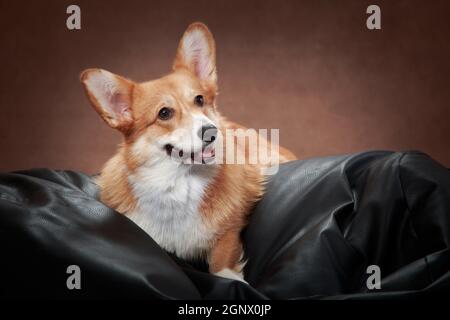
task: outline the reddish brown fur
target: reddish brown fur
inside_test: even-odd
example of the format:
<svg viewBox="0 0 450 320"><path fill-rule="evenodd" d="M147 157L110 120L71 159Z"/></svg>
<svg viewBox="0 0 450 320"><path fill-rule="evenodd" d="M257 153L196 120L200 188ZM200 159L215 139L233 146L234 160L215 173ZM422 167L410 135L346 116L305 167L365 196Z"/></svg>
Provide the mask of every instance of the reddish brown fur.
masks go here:
<svg viewBox="0 0 450 320"><path fill-rule="evenodd" d="M218 114L215 102L217 91L215 69L210 81L199 81L184 60L179 47L173 67L174 71L165 77L153 81L142 83L136 83L120 77L120 84L129 89L129 95L123 97L130 102L133 119L113 126L121 131L124 136L124 141L120 146L115 156L107 162L97 181L100 187L102 201L118 211L125 214L133 210L136 205L136 200L128 181L128 176L132 173L146 160L132 152L132 146L140 136L157 137L186 124L185 113L202 112L207 116L213 115L220 121L221 129L242 127L226 120ZM211 229L217 231L208 256L211 272L217 272L225 268L235 268L242 252L242 246L239 236L241 231L247 222L248 216L256 202L263 196L264 180L259 166L247 164L243 165L234 165L222 164L212 183L208 186L201 203L200 210L204 220ZM169 121L161 121L156 117L161 106L159 92L169 92L180 100L175 106L175 117ZM205 107L200 109L192 105L191 101L182 101L181 88L187 85L194 88L197 93L205 96ZM110 116L90 92L86 90L89 98L94 107L106 122L111 125ZM190 26L186 32L195 28L200 28L206 32L211 50L211 58L215 60L215 47L213 38L208 29L203 25L198 23ZM288 150L280 148L280 162L296 159L294 155ZM91 69L84 72L81 77L83 84L89 76L96 69ZM242 150L246 155L248 150Z"/></svg>

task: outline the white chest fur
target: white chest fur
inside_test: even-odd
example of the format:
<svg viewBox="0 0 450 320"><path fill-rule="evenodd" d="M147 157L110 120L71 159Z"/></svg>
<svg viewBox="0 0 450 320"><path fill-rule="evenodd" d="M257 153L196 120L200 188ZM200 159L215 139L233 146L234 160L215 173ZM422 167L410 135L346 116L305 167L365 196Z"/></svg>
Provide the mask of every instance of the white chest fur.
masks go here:
<svg viewBox="0 0 450 320"><path fill-rule="evenodd" d="M200 255L210 248L211 242L215 232L207 227L199 210L206 188L213 178L215 171L213 167L180 165L169 161L165 161L150 167L141 166L134 174L129 176L129 182L132 187L137 203L136 209L126 215L151 236L161 247L183 258L193 258Z"/></svg>

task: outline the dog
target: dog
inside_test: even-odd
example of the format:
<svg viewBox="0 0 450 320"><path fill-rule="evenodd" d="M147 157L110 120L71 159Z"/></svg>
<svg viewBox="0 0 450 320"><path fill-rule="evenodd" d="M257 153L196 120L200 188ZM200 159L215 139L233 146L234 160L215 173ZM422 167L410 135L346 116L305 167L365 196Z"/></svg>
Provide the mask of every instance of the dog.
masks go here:
<svg viewBox="0 0 450 320"><path fill-rule="evenodd" d="M243 249L240 234L247 223L250 212L263 194L265 178L261 164L215 163L219 135L224 136L225 130L246 129L222 117L216 107L217 84L215 41L210 31L204 24L198 22L190 25L180 40L171 72L156 80L138 83L102 69L88 69L82 72L81 80L91 104L105 122L122 133L123 139L116 153L104 166L96 182L100 186L100 200L117 211L126 215L144 230L164 249L183 259L205 259L208 263L210 273L227 278L245 281L243 277ZM296 159L292 152L280 147L276 155L280 163ZM241 144L236 147L248 159L249 148ZM186 162L195 158L201 161ZM220 150L227 150L222 145Z"/></svg>

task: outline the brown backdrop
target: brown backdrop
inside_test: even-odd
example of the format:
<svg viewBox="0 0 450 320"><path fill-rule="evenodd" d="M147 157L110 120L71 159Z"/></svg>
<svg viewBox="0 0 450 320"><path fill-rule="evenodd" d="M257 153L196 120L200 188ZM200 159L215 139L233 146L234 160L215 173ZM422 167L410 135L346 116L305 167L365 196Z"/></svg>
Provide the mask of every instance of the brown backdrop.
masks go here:
<svg viewBox="0 0 450 320"><path fill-rule="evenodd" d="M372 149L421 149L450 167L450 80L450 3L446 1L376 1L382 10L382 31L370 31L365 28L366 8L373 1L316 1L147 1L11 1L0 1L1 66L0 171L36 167L45 167L81 170L90 173L96 172L112 154L121 136L107 127L88 104L78 80L79 71L89 67L101 67L139 81L156 78L168 71L180 36L188 24L196 20L205 22L213 32L217 42L220 89L219 106L226 116L253 128L281 128L281 144L292 149L301 158L354 152ZM66 30L66 6L75 3L81 6L82 13L82 31Z"/></svg>

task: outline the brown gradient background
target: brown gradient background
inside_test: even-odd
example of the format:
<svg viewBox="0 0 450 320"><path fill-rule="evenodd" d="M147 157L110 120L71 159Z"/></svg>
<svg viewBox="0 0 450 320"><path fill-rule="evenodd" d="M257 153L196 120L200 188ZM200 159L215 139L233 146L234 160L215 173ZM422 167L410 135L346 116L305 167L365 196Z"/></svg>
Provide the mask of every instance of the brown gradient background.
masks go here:
<svg viewBox="0 0 450 320"><path fill-rule="evenodd" d="M346 1L342 0L326 1L131 1L0 1L1 70L0 75L0 167L0 171L39 167L80 170L89 173L97 172L114 151L121 135L107 127L89 105L78 79L79 73L87 67L100 67L139 81L149 80L168 72L180 37L187 25L194 21L203 21L210 27L217 41L220 94L218 104L224 115L247 126L257 128L280 128L281 144L290 148L301 158L356 152L371 149L420 149L450 167L450 38L450 1ZM382 31L368 31L365 25L366 7L371 4L379 4L382 10ZM79 4L82 11L82 31L66 30L66 9L69 4Z"/></svg>

